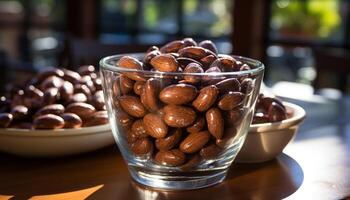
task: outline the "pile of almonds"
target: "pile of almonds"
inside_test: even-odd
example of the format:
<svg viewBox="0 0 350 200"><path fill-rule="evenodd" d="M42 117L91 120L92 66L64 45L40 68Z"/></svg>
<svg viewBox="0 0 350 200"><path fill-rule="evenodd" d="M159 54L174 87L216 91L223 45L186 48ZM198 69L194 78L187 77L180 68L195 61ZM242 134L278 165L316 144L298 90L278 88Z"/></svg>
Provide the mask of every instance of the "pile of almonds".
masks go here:
<svg viewBox="0 0 350 200"><path fill-rule="evenodd" d="M63 128L67 129L94 126L108 123L108 117L105 109L104 98L102 90L102 84L96 73L94 66L89 65L80 67L77 72L66 69L48 68L42 71L30 80L22 87L13 89L5 96L0 96L0 128L37 129L59 129Z"/></svg>
<svg viewBox="0 0 350 200"><path fill-rule="evenodd" d="M111 91L113 99L120 133L128 144L129 148L134 155L146 160L153 159L157 164L174 167L179 166L184 170L194 167L204 160L212 160L216 158L234 143L237 132L246 113L247 102L251 99L256 77L252 75L246 76L239 75L225 76L204 76L217 72L231 72L248 70L253 67L228 55L219 55L215 44L208 40L203 41L198 44L191 38L173 41L160 48L153 46L149 49L141 61L134 57L124 56L118 60L117 66L121 68L133 69L134 71L124 71L112 74L113 84ZM177 72L175 76L170 74L160 77L148 76L141 71ZM201 76L184 73L201 73Z"/></svg>
<svg viewBox="0 0 350 200"><path fill-rule="evenodd" d="M264 94L260 94L257 101L255 109L254 117L253 118L253 124L267 123L272 122L278 122L287 119L287 118L289 114L286 109L285 107L280 100L274 97L270 96L265 96Z"/></svg>

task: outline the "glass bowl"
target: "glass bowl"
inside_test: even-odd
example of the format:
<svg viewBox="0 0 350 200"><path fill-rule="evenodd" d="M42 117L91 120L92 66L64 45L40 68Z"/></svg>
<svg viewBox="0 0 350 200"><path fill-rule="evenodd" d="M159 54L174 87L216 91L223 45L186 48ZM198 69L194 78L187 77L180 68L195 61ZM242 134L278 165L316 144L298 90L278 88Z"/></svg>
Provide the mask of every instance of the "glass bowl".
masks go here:
<svg viewBox="0 0 350 200"><path fill-rule="evenodd" d="M264 67L262 63L256 60L238 56L231 56L235 59L248 64L253 69L236 72L190 73L148 71L123 68L117 65L120 58L127 55L142 60L144 54L125 54L106 57L100 61L100 67L107 109L113 134L120 151L128 166L132 178L139 183L149 186L163 189L184 190L207 187L223 181L231 164L242 147L251 123L255 105L263 76ZM197 80L191 85L183 79L188 80ZM226 96L230 96L228 103L222 99Z"/></svg>

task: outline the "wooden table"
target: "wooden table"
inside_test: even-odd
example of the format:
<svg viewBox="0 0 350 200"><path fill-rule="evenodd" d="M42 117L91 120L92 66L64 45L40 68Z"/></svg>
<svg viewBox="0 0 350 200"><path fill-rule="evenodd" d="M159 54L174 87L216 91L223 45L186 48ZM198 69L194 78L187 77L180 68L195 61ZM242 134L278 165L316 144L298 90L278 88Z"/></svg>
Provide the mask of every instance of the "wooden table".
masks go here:
<svg viewBox="0 0 350 200"><path fill-rule="evenodd" d="M132 181L121 156L116 147L111 147L87 154L70 157L50 159L26 159L8 155L0 154L0 199L72 199L76 200L83 199L125 199L129 200L138 199L152 200L157 199L218 199L222 200L231 199L279 199L283 198L298 199L339 199L350 198L350 99L343 102L319 103L318 104L299 102L306 109L309 116L304 124L295 140L285 149L284 153L274 160L260 164L233 164L226 181L213 187L191 191L179 191L175 192L154 190L140 185ZM322 110L327 114L320 114Z"/></svg>

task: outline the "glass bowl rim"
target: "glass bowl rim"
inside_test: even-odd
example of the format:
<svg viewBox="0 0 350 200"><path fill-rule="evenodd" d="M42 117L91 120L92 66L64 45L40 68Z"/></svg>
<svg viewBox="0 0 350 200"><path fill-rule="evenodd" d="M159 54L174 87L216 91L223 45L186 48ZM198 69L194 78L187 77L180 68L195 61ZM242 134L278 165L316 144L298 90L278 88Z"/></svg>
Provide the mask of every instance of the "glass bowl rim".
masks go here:
<svg viewBox="0 0 350 200"><path fill-rule="evenodd" d="M264 70L264 68L265 68L263 63L257 60L251 58L235 55L229 55L236 59L244 61L249 62L248 64L252 64L256 67L255 68L248 70L241 71L225 72L203 73L195 73L173 72L164 72L154 71L142 70L123 68L109 63L110 61L119 59L123 56L129 56L136 57L143 56L146 54L144 53L128 53L126 54L118 54L105 57L101 59L99 63L101 68L102 69L120 73L123 72L134 72L141 73L146 75L177 76L191 75L192 76L211 76L234 75L238 76L251 75L257 75L261 74ZM224 54L218 54L221 55L226 55Z"/></svg>

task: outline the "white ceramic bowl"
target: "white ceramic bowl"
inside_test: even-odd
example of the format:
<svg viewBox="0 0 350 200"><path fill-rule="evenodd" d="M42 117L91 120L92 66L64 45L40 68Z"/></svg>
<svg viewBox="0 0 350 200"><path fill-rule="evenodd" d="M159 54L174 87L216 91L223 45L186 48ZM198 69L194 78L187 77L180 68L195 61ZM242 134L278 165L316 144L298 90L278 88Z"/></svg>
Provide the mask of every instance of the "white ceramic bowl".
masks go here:
<svg viewBox="0 0 350 200"><path fill-rule="evenodd" d="M0 129L0 151L27 157L42 157L61 156L77 154L96 150L109 145L114 144L114 141L109 124L97 126L75 129L44 130L11 129L13 128L4 129Z"/></svg>
<svg viewBox="0 0 350 200"><path fill-rule="evenodd" d="M285 120L278 122L270 123L254 124L250 126L250 129L242 148L236 157L235 162L246 163L255 163L264 162L273 159L280 154L290 141L294 138L296 134L300 124L304 119L306 115L305 110L301 107L297 105L290 103L284 102L286 109L293 111L293 115Z"/></svg>

